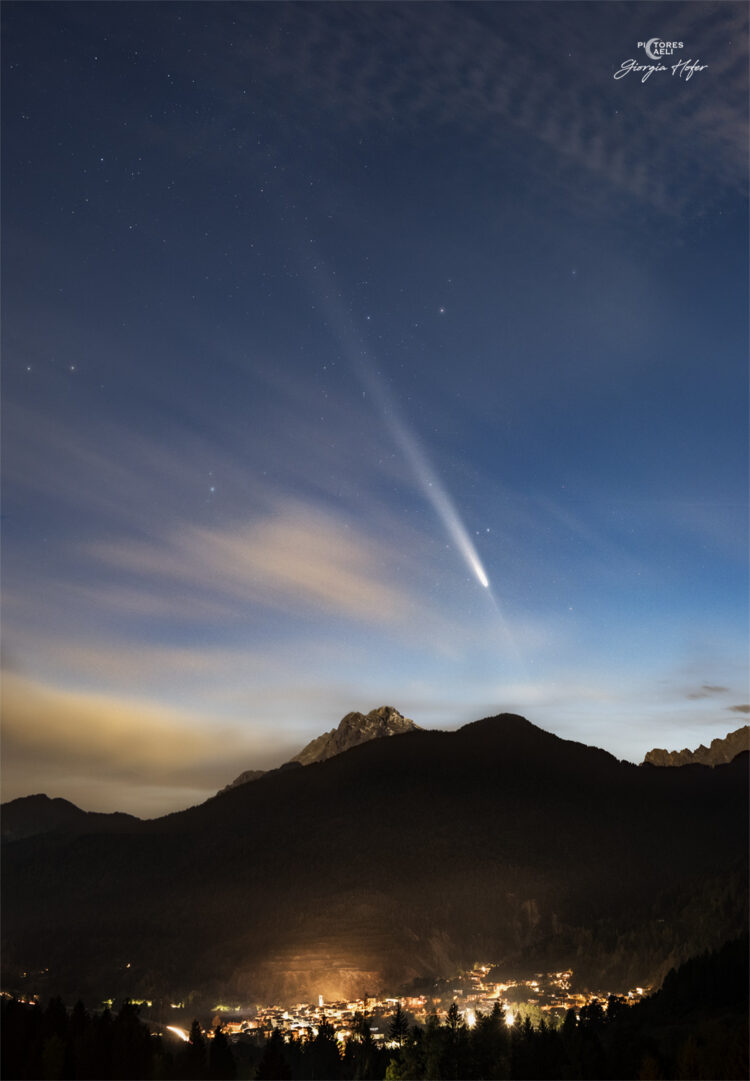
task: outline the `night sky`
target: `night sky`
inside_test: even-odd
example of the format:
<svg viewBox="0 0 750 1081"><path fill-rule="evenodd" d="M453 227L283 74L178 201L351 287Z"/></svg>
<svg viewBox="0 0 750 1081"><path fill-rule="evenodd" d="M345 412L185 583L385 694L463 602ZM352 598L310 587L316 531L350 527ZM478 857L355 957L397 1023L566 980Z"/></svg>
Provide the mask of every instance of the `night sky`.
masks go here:
<svg viewBox="0 0 750 1081"><path fill-rule="evenodd" d="M3 296L4 799L41 791L97 809L152 815L203 800L243 770L277 765L350 711L391 704L423 726L449 728L501 711L519 712L544 728L638 762L649 747L697 747L747 721L747 6L740 3L4 3ZM658 72L613 77L625 59L654 64L636 44L655 36L683 44ZM707 65L686 78L680 59Z"/></svg>

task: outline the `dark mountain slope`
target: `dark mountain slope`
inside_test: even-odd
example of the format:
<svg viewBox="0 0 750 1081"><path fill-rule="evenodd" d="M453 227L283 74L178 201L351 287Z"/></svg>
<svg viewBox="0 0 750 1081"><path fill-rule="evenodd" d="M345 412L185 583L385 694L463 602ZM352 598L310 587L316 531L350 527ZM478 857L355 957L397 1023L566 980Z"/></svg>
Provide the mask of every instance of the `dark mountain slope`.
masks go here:
<svg viewBox="0 0 750 1081"><path fill-rule="evenodd" d="M510 714L447 733L414 731L393 740L374 740L321 763L265 776L181 813L143 824L132 835L79 837L65 842L43 837L11 846L6 858L4 922L6 967L50 967L66 990L114 992L129 961L128 978L172 995L191 988L228 989L243 999L366 991L483 958L500 961L541 953L561 963L582 947L599 961L599 973L645 981L682 946L686 954L715 945L742 928L744 896L735 884L747 850L747 773L740 765L650 771L618 761L605 752L559 739ZM649 921L648 941L638 938L639 921Z"/></svg>
<svg viewBox="0 0 750 1081"><path fill-rule="evenodd" d="M12 841L48 832L59 831L70 833L95 832L113 832L131 827L141 821L134 816L118 812L111 814L84 811L71 802L61 798L51 798L43 793L8 801L1 806L2 836L3 841Z"/></svg>

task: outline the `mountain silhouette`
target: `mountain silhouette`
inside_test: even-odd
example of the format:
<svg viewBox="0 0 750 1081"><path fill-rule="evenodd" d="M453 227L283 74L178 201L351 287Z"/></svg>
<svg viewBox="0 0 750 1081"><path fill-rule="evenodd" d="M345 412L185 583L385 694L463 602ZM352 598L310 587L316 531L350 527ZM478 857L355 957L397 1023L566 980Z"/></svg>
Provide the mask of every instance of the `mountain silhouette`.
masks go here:
<svg viewBox="0 0 750 1081"><path fill-rule="evenodd" d="M129 828L141 820L134 816L120 812L110 813L86 812L71 802L61 798L51 798L43 793L11 800L2 805L2 840L13 841L40 834L58 831L68 833L113 832Z"/></svg>
<svg viewBox="0 0 750 1081"><path fill-rule="evenodd" d="M294 1000L355 994L447 973L482 958L504 965L568 966L597 987L623 987L659 980L669 967L742 931L747 920L747 769L740 760L713 769L695 765L676 770L645 769L619 761L607 752L553 736L516 715L504 714L449 732L413 730L396 739L375 739L305 768L277 770L184 811L139 824L127 832L62 838L50 834L6 844L3 913L5 987L18 969L49 969L55 988L68 994L117 994L131 986L177 997L197 988L206 995L230 993L237 1001Z"/></svg>

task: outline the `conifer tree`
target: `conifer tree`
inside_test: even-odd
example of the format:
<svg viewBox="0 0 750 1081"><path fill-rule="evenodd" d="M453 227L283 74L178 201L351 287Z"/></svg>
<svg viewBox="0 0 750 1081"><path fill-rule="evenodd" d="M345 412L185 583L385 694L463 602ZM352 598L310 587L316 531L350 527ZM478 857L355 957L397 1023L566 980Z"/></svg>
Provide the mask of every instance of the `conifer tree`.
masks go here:
<svg viewBox="0 0 750 1081"><path fill-rule="evenodd" d="M279 1029L275 1029L267 1041L260 1061L257 1068L257 1078L261 1081L290 1081L292 1074L284 1050L285 1045Z"/></svg>
<svg viewBox="0 0 750 1081"><path fill-rule="evenodd" d="M400 1001L396 1005L396 1010L390 1022L388 1032L389 1040L396 1043L399 1048L403 1047L404 1041L409 1033L409 1024L407 1016L403 1010Z"/></svg>
<svg viewBox="0 0 750 1081"><path fill-rule="evenodd" d="M236 1070L234 1058L228 1041L222 1029L221 1025L217 1025L209 1046L208 1061L209 1068L208 1075L211 1081L232 1081L236 1076Z"/></svg>
<svg viewBox="0 0 750 1081"><path fill-rule="evenodd" d="M194 1019L191 1025L189 1040L183 1049L180 1057L182 1066L181 1077L188 1081L202 1081L207 1072L207 1062L205 1045L200 1026L198 1021Z"/></svg>

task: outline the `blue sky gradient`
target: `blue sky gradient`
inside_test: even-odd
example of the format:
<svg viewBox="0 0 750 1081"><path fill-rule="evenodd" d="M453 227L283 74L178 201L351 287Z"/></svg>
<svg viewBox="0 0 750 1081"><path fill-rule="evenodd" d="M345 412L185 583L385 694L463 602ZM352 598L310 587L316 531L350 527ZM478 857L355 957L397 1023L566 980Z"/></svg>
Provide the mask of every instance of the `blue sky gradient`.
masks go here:
<svg viewBox="0 0 750 1081"><path fill-rule="evenodd" d="M449 727L509 709L552 731L638 762L651 746L696 746L743 724L747 708L747 9L735 3L470 3L447 3L41 3L4 7L4 314L3 465L5 799L40 789L90 807L155 814L203 799L244 769L278 764L349 711L390 703L424 727ZM693 75L612 76L654 33L685 44L678 56L708 65ZM483 589L460 536L471 543L491 586Z"/></svg>

